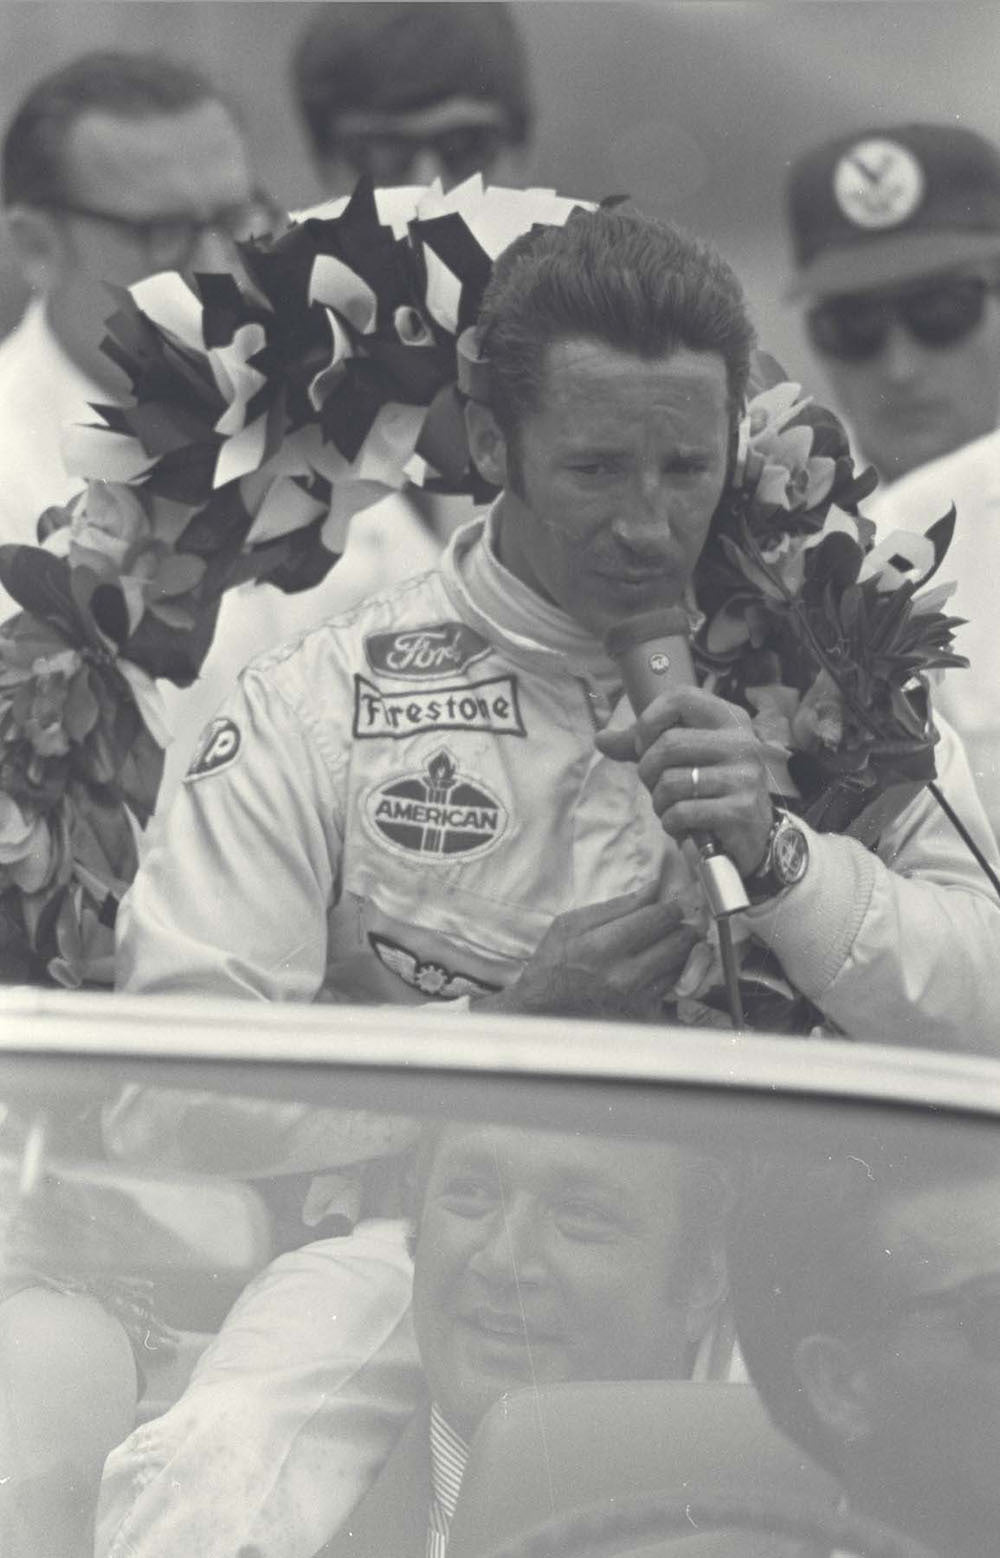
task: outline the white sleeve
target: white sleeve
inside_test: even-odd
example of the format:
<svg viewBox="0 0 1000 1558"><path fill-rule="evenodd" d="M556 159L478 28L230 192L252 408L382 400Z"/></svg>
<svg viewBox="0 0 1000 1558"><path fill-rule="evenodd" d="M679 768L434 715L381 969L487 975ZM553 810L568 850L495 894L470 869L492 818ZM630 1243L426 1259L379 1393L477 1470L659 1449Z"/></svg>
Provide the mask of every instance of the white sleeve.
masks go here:
<svg viewBox="0 0 1000 1558"><path fill-rule="evenodd" d="M136 1429L107 1459L97 1515L95 1558L230 1558L243 1550L267 1558L311 1558L339 1528L374 1479L423 1395L424 1386L410 1315L412 1263L407 1246L408 1224L401 1220L372 1220L344 1238L319 1241L280 1257L246 1289L198 1364L186 1392L168 1412Z"/></svg>
<svg viewBox="0 0 1000 1558"><path fill-rule="evenodd" d="M347 754L321 753L314 735L266 676L250 669L236 694L209 725L204 744L179 792L119 911L117 987L136 993L194 993L305 1001L314 999L323 984L327 948L327 914L336 889L343 830L336 775Z"/></svg>
<svg viewBox="0 0 1000 1558"><path fill-rule="evenodd" d="M1000 903L988 879L928 789L923 791L886 832L875 855L852 838L809 832L810 864L804 880L772 902L748 911L747 919L757 939L774 951L791 983L849 1036L878 1042L1000 1054L1000 1002L997 991L1000 962ZM938 750L938 785L995 870L1000 870L996 845L978 799L961 744L944 721L938 721L942 737Z"/></svg>

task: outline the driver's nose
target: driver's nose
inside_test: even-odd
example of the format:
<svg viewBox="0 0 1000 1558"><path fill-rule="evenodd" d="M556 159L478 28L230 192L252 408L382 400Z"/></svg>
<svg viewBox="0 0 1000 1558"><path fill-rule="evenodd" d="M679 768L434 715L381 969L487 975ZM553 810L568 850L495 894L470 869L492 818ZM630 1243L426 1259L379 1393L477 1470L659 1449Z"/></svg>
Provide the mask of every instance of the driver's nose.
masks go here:
<svg viewBox="0 0 1000 1558"><path fill-rule="evenodd" d="M640 559L657 562L668 557L672 546L669 493L661 483L645 481L637 483L611 524L612 532L621 545Z"/></svg>

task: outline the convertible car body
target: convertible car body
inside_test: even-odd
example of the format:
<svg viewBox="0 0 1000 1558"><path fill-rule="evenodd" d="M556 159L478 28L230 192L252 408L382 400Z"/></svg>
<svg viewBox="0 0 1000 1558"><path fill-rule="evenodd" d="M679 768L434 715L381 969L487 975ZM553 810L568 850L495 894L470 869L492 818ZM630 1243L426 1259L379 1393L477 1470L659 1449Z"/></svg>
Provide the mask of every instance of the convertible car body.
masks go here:
<svg viewBox="0 0 1000 1558"><path fill-rule="evenodd" d="M135 1555L426 1555L440 1490L428 1456L430 1408L449 1410L469 1456L446 1519L449 1557L661 1550L681 1558L798 1552L922 1552L927 1523L908 1521L900 1466L887 1464L885 1498L879 1496L876 1432L864 1488L851 1487L795 1407L780 1409L781 1380L750 1381L783 1337L772 1321L790 1311L779 1261L793 1251L789 1281L830 1300L813 1330L855 1336L835 1305L871 1186L896 1206L912 1185L947 1212L924 1228L915 1302L976 1283L992 1293L992 1344L934 1311L930 1339L969 1348L980 1394L965 1392L973 1422L941 1424L957 1445L965 1428L1000 1454L987 1384L1000 1393L1000 1197L973 1255L935 1246L933 1228L962 1224L970 1164L1000 1160L1000 1063L864 1044L595 1024L475 1019L441 1005L393 1009L247 1007L8 990L0 1014L4 1260L0 1285L0 1513L4 1552L19 1557L91 1552L102 1462L110 1451L97 1525L98 1552ZM317 1329L303 1294L343 1296L342 1259L369 1230L396 1230L394 1328L404 1372L334 1368L339 1347L382 1345L361 1311ZM77 1314L111 1345L119 1327L137 1366L112 1404L113 1375L86 1368L62 1378L45 1326L70 1334ZM976 1551L960 1515L970 1499L960 1458L941 1450L931 1504L956 1514L949 1554ZM802 1323L787 1339L792 1393L835 1431L838 1409L809 1370ZM800 1261L788 1241L825 1174L844 1205L823 1246L805 1226ZM906 1293L871 1321L885 1356L909 1346ZM247 1382L237 1422L191 1411L240 1376ZM424 1483L391 1484L406 1437L422 1443ZM260 1503L227 1533L224 1508L245 1475ZM883 1238L894 1281L919 1232ZM206 1475L199 1481L166 1431L176 1419ZM131 1464L135 1426L163 1456ZM274 1446L268 1497L249 1463ZM317 1383L295 1397L282 1384L297 1367ZM775 1234L770 1267L754 1273L754 1256ZM417 1277L411 1325L408 1291L414 1235ZM331 1500L325 1466L352 1491ZM331 1379L363 1401L352 1417ZM158 1475L174 1486L170 1502L155 1498ZM301 1413L292 1431L264 1420Z"/></svg>

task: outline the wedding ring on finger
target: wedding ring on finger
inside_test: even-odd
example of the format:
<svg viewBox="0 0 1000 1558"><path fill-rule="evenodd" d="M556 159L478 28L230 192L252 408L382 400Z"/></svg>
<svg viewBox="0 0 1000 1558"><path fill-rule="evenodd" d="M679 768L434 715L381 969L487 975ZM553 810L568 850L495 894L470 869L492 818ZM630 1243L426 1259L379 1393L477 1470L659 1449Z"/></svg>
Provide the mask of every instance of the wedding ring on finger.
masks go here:
<svg viewBox="0 0 1000 1558"><path fill-rule="evenodd" d="M691 799L698 799L699 792L700 770L698 766L693 766L690 773L691 783Z"/></svg>

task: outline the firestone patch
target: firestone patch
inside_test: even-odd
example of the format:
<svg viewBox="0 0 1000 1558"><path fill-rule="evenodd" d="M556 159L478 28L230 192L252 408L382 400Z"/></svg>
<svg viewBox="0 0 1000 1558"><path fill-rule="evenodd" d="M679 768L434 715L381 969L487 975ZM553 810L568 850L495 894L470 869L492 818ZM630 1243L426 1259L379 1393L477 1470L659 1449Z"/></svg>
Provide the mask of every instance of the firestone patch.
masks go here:
<svg viewBox="0 0 1000 1558"><path fill-rule="evenodd" d="M384 692L366 678L356 674L353 733L357 739L403 739L424 731L447 730L485 731L493 734L525 737L526 729L520 713L517 682L513 675L480 682L395 693Z"/></svg>

